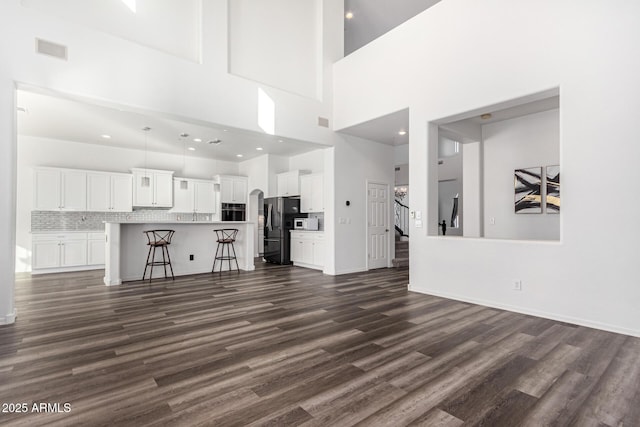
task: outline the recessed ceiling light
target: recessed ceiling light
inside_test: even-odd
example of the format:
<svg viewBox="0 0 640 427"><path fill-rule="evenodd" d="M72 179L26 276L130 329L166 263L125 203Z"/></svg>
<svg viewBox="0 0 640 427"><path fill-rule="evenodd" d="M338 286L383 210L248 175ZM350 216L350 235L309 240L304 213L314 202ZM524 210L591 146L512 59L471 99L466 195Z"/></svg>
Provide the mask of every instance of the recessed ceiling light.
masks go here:
<svg viewBox="0 0 640 427"><path fill-rule="evenodd" d="M277 141L281 143L284 141L281 139L280 139Z"/></svg>
<svg viewBox="0 0 640 427"><path fill-rule="evenodd" d="M257 151L261 151L264 149L261 147L257 147L256 149Z"/></svg>
<svg viewBox="0 0 640 427"><path fill-rule="evenodd" d="M193 141L196 142L202 142L202 139L198 138L194 138Z"/></svg>
<svg viewBox="0 0 640 427"><path fill-rule="evenodd" d="M223 132L228 132L228 130L227 129L223 129Z"/></svg>
<svg viewBox="0 0 640 427"><path fill-rule="evenodd" d="M236 157L241 158L244 156L241 154L237 154Z"/></svg>
<svg viewBox="0 0 640 427"><path fill-rule="evenodd" d="M407 134L407 131L403 130L401 130L397 133L402 136L403 136Z"/></svg>
<svg viewBox="0 0 640 427"><path fill-rule="evenodd" d="M354 16L353 12L351 11L347 11L345 14L345 18L349 20L353 18Z"/></svg>
<svg viewBox="0 0 640 427"><path fill-rule="evenodd" d="M100 136L104 139L111 139L111 136L107 134L103 134Z"/></svg>
<svg viewBox="0 0 640 427"><path fill-rule="evenodd" d="M194 151L197 150L193 147L188 147L188 150L190 151Z"/></svg>

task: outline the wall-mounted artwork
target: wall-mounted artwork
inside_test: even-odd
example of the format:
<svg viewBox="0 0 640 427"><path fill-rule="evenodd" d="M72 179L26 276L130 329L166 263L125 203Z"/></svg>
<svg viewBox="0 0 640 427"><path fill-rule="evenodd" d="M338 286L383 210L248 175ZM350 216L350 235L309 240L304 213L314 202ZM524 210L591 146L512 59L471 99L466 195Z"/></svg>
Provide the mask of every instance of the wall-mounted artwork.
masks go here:
<svg viewBox="0 0 640 427"><path fill-rule="evenodd" d="M515 213L542 213L541 197L542 167L532 167L534 168L519 169L515 170L514 175L515 199Z"/></svg>
<svg viewBox="0 0 640 427"><path fill-rule="evenodd" d="M560 172L559 165L546 166L546 212L550 214L558 214L560 211Z"/></svg>

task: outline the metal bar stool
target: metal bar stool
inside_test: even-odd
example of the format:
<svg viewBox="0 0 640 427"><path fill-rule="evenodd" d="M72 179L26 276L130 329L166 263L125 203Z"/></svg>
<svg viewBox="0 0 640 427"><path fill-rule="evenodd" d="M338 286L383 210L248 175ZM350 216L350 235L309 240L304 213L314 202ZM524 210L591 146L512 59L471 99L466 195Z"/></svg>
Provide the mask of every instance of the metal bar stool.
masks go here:
<svg viewBox="0 0 640 427"><path fill-rule="evenodd" d="M216 234L218 244L215 255L212 270L213 273L215 270L216 261L220 260L220 268L219 272L222 272L222 268L224 260L228 261L229 272L231 269L231 260L235 260L237 271L240 272L235 251L234 244L239 229L217 229L217 230L213 230ZM225 246L227 250L227 255L224 256ZM230 254L232 250L233 255Z"/></svg>
<svg viewBox="0 0 640 427"><path fill-rule="evenodd" d="M172 237L175 232L174 230L149 230L144 232L148 240L149 251L142 280L145 280L147 267L151 266L149 280L151 283L153 271L153 267L161 265L164 267L165 278L167 278L167 265L169 266L172 279L175 280L168 249L168 245L170 245ZM162 252L162 261L155 261L155 252L157 247L160 247Z"/></svg>

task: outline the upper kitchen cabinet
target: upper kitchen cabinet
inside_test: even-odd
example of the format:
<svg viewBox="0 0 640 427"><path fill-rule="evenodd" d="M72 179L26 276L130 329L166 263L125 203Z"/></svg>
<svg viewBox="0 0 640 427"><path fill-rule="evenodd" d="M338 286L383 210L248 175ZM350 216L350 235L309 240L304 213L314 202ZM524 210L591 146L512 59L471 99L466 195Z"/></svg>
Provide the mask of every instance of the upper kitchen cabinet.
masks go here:
<svg viewBox="0 0 640 427"><path fill-rule="evenodd" d="M171 212L190 213L216 213L215 192L215 184L213 181L189 179L174 178L174 204Z"/></svg>
<svg viewBox="0 0 640 427"><path fill-rule="evenodd" d="M87 172L69 169L47 168L36 168L34 171L34 210L81 211L87 211Z"/></svg>
<svg viewBox="0 0 640 427"><path fill-rule="evenodd" d="M295 171L286 172L277 174L277 196L287 197L290 196L299 196L301 191L300 184L300 177L307 171L293 170Z"/></svg>
<svg viewBox="0 0 640 427"><path fill-rule="evenodd" d="M132 175L128 174L124 174L101 172L87 172L87 210L101 212L132 212L133 190L132 189Z"/></svg>
<svg viewBox="0 0 640 427"><path fill-rule="evenodd" d="M316 173L318 174L305 175L300 178L300 182L301 192L300 196L301 206L301 212L303 213L324 212L324 182L322 173Z"/></svg>
<svg viewBox="0 0 640 427"><path fill-rule="evenodd" d="M248 182L247 177L237 176L219 175L218 178L220 185L220 192L221 198L220 202L222 203L247 204L247 190Z"/></svg>
<svg viewBox="0 0 640 427"><path fill-rule="evenodd" d="M133 178L133 206L140 207L158 207L171 208L173 205L173 172L169 171L132 168Z"/></svg>

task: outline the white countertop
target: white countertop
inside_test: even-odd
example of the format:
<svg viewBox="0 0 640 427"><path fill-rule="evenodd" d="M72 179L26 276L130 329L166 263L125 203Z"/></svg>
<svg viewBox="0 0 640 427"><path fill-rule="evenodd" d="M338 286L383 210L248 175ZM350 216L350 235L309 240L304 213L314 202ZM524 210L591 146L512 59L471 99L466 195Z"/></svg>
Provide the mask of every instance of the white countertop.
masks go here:
<svg viewBox="0 0 640 427"><path fill-rule="evenodd" d="M253 222L245 221L186 221L188 220L182 221L169 220L159 221L150 221L134 220L128 221L104 221L105 224L181 224L185 225L192 224L200 224L219 225L224 224L228 225L241 224L253 224Z"/></svg>
<svg viewBox="0 0 640 427"><path fill-rule="evenodd" d="M325 232L322 230L311 230L293 229L295 230L290 230L291 233L297 232L306 233L315 233L322 234Z"/></svg>
<svg viewBox="0 0 640 427"><path fill-rule="evenodd" d="M64 234L85 233L102 233L106 232L102 229L103 230L56 230L36 231L32 231L29 233L34 234Z"/></svg>

